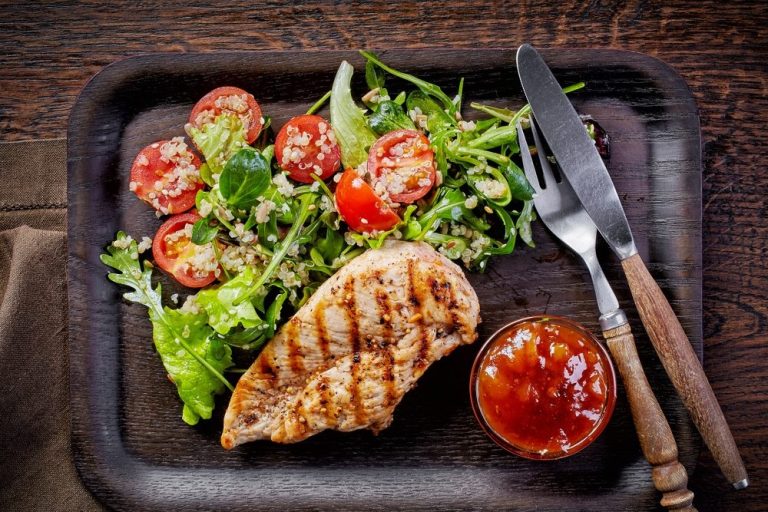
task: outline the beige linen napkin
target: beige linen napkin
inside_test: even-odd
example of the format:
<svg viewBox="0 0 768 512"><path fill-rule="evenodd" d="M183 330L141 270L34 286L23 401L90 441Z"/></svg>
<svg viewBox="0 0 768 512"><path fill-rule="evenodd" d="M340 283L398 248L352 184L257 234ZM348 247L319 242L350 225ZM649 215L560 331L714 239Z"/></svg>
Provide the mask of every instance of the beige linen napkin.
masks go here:
<svg viewBox="0 0 768 512"><path fill-rule="evenodd" d="M82 485L72 461L70 442L67 333L66 244L66 141L54 140L0 144L0 281L0 415L0 510L16 511L101 510L100 506Z"/></svg>

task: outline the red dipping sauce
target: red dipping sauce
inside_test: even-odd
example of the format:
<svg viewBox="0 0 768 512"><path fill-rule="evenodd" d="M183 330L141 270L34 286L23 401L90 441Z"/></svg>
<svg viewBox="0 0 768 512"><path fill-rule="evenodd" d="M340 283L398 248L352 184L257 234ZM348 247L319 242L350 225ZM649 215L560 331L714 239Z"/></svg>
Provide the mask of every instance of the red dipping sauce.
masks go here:
<svg viewBox="0 0 768 512"><path fill-rule="evenodd" d="M526 318L512 323L495 333L481 349L474 364L470 383L472 404L479 422L495 442L512 453L531 459L556 459L571 455L583 449L599 436L610 419L615 403L616 391L614 370L607 351L586 329L567 319L549 316Z"/></svg>

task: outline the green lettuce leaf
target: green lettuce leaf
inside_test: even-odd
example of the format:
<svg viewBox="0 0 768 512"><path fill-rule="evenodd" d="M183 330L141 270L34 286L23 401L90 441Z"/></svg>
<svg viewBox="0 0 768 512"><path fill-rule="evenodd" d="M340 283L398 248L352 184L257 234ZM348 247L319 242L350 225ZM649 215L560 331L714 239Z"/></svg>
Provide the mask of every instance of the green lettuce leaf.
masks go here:
<svg viewBox="0 0 768 512"><path fill-rule="evenodd" d="M110 280L131 289L122 295L126 300L144 305L148 308L153 327L153 340L166 370L173 381L184 404L182 419L190 425L196 424L200 418L209 419L214 406L214 396L228 389L233 390L232 386L223 375L224 371L232 365L231 349L213 336L213 330L207 326L208 320L204 314L185 313L162 306L160 284L153 288L151 280L152 272L149 266L140 262L136 242L120 231L115 241L100 258L103 263L115 270L107 275Z"/></svg>
<svg viewBox="0 0 768 512"><path fill-rule="evenodd" d="M202 290L196 296L196 304L207 313L210 326L218 333L222 335L228 334L230 330L240 325L245 328L254 328L264 323L259 316L250 300L241 300L247 295L254 281L254 272L250 266L246 266L244 270L235 277L219 287Z"/></svg>
<svg viewBox="0 0 768 512"><path fill-rule="evenodd" d="M199 129L191 125L186 126L187 133L204 157L208 168L205 173L206 177L221 174L229 158L243 148L248 146L245 138L246 134L242 121L237 117L233 115L222 114L217 117L213 123L206 124Z"/></svg>
<svg viewBox="0 0 768 512"><path fill-rule="evenodd" d="M186 313L165 307L162 315L158 315L150 308L150 317L153 327L153 340L167 372L176 386L178 394L184 403L182 418L187 424L194 425L201 419L210 419L214 406L214 396L224 391L225 385L217 379L212 377L209 371L189 355L188 348L221 374L232 365L231 348L215 337L213 331L207 324L205 315ZM180 346L177 332L186 340L188 350Z"/></svg>
<svg viewBox="0 0 768 512"><path fill-rule="evenodd" d="M330 120L341 151L341 159L344 166L355 168L367 160L369 147L376 141L376 135L368 125L362 111L355 103L351 94L351 80L354 69L347 61L343 61L339 67L333 83L330 104Z"/></svg>

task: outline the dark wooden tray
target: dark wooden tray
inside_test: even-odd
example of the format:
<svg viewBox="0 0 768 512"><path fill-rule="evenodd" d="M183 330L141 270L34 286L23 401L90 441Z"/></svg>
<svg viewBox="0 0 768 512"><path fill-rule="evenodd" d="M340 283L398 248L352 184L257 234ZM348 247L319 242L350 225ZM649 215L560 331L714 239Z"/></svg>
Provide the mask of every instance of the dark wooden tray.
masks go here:
<svg viewBox="0 0 768 512"><path fill-rule="evenodd" d="M228 398L221 397L215 418L191 429L180 421L180 403L153 349L145 307L124 304L117 287L108 281L97 257L119 228L137 237L153 233L160 221L128 191L128 169L140 148L155 140L179 134L193 102L213 87L231 83L253 92L278 127L291 116L301 113L330 87L338 62L345 58L357 66L354 87L363 88L362 59L353 51L204 54L163 54L132 58L110 65L89 82L76 102L70 118L68 155L69 327L71 375L72 436L76 464L86 485L103 503L122 510L220 509L224 510L501 509L528 510L648 510L657 507L658 496L651 483L649 467L641 455L625 399L620 398L608 429L591 447L568 459L555 462L526 462L497 448L475 423L468 400L468 373L479 344L461 349L432 368L396 410L394 424L376 438L367 431L344 434L327 432L291 447L258 442L227 453L219 445L220 419ZM612 50L548 50L544 55L563 84L586 80L587 89L572 96L579 111L592 114L610 133L614 145L609 167L631 223L641 255L669 297L699 355L702 349L701 268L701 179L700 138L697 109L685 83L670 67L646 55ZM482 304L481 340L510 319L546 311L575 318L597 332L597 312L586 271L539 224L535 226L536 249L520 247L513 255L496 259L486 274L470 276ZM452 92L463 75L467 99L514 107L523 104L511 50L402 50L381 52L385 62L437 82ZM700 443L640 325L617 261L602 247L606 271L632 321L647 374L672 425L684 464L692 470ZM165 294L180 290L165 282Z"/></svg>

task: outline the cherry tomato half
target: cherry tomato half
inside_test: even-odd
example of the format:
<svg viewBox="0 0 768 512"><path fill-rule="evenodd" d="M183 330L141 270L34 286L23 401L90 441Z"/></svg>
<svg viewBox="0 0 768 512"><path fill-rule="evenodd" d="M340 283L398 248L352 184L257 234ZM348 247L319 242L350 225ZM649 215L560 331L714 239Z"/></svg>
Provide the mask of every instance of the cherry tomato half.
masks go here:
<svg viewBox="0 0 768 512"><path fill-rule="evenodd" d="M155 262L160 268L174 277L180 284L192 288L201 288L210 284L216 279L218 264L212 247L193 244L191 240L191 226L202 217L193 211L187 213L173 216L160 226L153 240L152 251Z"/></svg>
<svg viewBox="0 0 768 512"><path fill-rule="evenodd" d="M278 163L294 180L305 183L313 183L312 173L324 180L333 175L340 168L340 150L331 126L325 119L316 115L302 115L293 118L284 125L276 137L275 146L275 153Z"/></svg>
<svg viewBox="0 0 768 512"><path fill-rule="evenodd" d="M249 144L256 140L263 126L263 120L261 108L253 96L242 89L230 86L215 88L198 101L192 110L189 119L189 123L198 128L206 124L214 122L216 118L223 113L236 115L243 123L246 130L246 139Z"/></svg>
<svg viewBox="0 0 768 512"><path fill-rule="evenodd" d="M375 230L387 230L396 225L400 220L397 214L374 192L373 188L360 177L354 169L347 169L343 173L335 191L335 196L338 212L351 229L360 232L369 232Z"/></svg>
<svg viewBox="0 0 768 512"><path fill-rule="evenodd" d="M191 152L180 136L168 141L160 141L143 148L134 161L130 173L130 189L142 200L164 214L180 213L190 209L194 205L197 191L203 188L204 184L199 174L201 160Z"/></svg>
<svg viewBox="0 0 768 512"><path fill-rule="evenodd" d="M426 195L436 182L436 175L434 153L430 147L428 139L421 133L415 130L398 130L386 134L379 138L369 150L368 171L375 179L379 179L385 186L392 201L399 203L412 203Z"/></svg>

